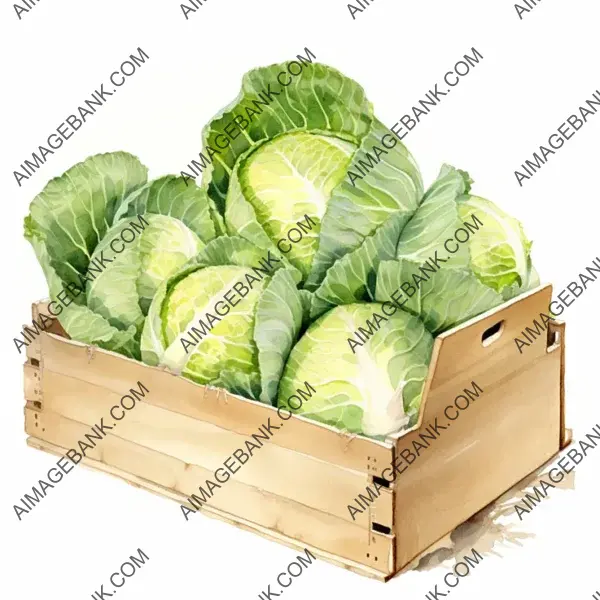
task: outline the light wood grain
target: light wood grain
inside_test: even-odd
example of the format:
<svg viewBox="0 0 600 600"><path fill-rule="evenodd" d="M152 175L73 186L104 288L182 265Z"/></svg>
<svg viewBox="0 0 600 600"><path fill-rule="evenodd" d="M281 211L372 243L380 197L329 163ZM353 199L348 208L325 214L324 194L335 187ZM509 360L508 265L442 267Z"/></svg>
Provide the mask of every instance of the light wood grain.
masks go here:
<svg viewBox="0 0 600 600"><path fill-rule="evenodd" d="M542 312L547 314L552 287L543 286L437 337L416 428L410 432L390 436L383 442L348 434L294 415L213 497L204 512L299 549L307 547L323 558L364 575L385 580L546 461L571 439L565 424L564 372L564 323L554 322L550 331L519 353L513 339ZM201 386L170 373L67 338L59 327L32 342L25 367L26 429L30 444L55 453L74 446L103 417L112 426L107 416L120 397L140 381L151 391L92 451L85 463L116 475L133 484L182 502L268 419L277 426L282 422L275 409L213 388ZM436 421L445 426L450 422L443 411L464 388L471 389L473 380L485 391L434 442L363 512L351 517L346 507L394 461ZM503 320L502 336L486 347L480 342L483 331ZM548 349L553 332L561 332L560 343ZM378 525L389 528L389 534L372 531Z"/></svg>
<svg viewBox="0 0 600 600"><path fill-rule="evenodd" d="M44 370L62 374L85 381L116 393L122 393L140 380L153 392L146 401L156 406L194 418L243 435L252 435L257 425L267 422L268 418L273 422L281 422L277 410L273 407L233 395L223 390L202 386L158 368L151 367L111 352L94 348L50 334L43 334L41 338L42 350L44 357ZM273 439L272 443L342 467L365 472L371 456L381 463L389 462L393 449L393 444L347 434L305 418L294 415Z"/></svg>
<svg viewBox="0 0 600 600"><path fill-rule="evenodd" d="M566 410L565 387L565 357L566 341L565 337L566 331L566 326L564 322L558 321L551 323L548 329L548 352L560 352L561 369L560 376L560 446L561 450L572 442L572 431L566 428ZM554 344L552 342L554 337Z"/></svg>
<svg viewBox="0 0 600 600"><path fill-rule="evenodd" d="M221 511L233 519L238 518L286 537L336 555L341 560L345 559L368 566L387 575L393 548L393 540L388 536L371 533L365 528L299 503L241 482L235 475L217 490L208 502L207 509ZM87 452L87 457L181 494L184 500L196 490L197 486L212 475L210 470L190 464L110 434L102 440L97 442L97 446ZM46 409L41 413L26 408L26 430L27 434L64 449L77 448L77 444L89 431L89 427ZM185 519L178 507L172 506L178 518Z"/></svg>
<svg viewBox="0 0 600 600"><path fill-rule="evenodd" d="M552 287L546 286L437 337L418 428L397 440L397 455L407 448L437 419L440 424L448 427L396 480L396 510L397 570L409 563L418 554L492 501L555 454L560 449L562 352L546 352L547 340L544 334L533 344L519 353L513 338L543 312L547 313ZM464 388L471 389L473 380L485 391L453 422L445 415L444 410ZM483 332L499 321L504 321L504 334L490 346L482 346L481 339Z"/></svg>
<svg viewBox="0 0 600 600"><path fill-rule="evenodd" d="M256 533L265 538L302 552L307 548L317 557L330 563L348 570L383 582L389 579L392 575L385 575L379 571L349 560L341 561L339 557L303 542L298 542L288 537L254 523L212 507L207 507L201 512L207 516L229 523L242 529ZM159 485L151 481L90 458L84 458L81 464L87 468L111 475L124 481L134 487L148 491L158 496L173 500L181 504L187 497L183 494ZM29 446L57 456L63 456L66 449L51 443L35 437L28 437L26 442Z"/></svg>
<svg viewBox="0 0 600 600"><path fill-rule="evenodd" d="M42 390L41 379L41 371L40 367L25 363L24 368L24 396L27 403L32 405L31 409L35 403L41 409Z"/></svg>
<svg viewBox="0 0 600 600"><path fill-rule="evenodd" d="M248 440L259 446L252 438L185 415L167 410L148 403L156 391L149 383L142 381L150 391L129 411L117 410L117 417L125 412L124 418L117 422L110 415L111 408L118 404L123 393L116 394L84 381L46 370L44 377L44 408L78 422L93 426L104 417L104 423L115 428L110 432L118 437L178 459L188 464L203 467L213 474L238 447L247 452L244 442ZM254 450L253 455L235 476L237 480L331 514L369 529L369 517L367 512L358 514L353 521L343 499L351 500L359 489L367 484L365 474L335 465L272 443L287 426L276 416L270 423L283 429L272 431L274 437L262 441L263 447ZM249 424L255 433L263 423Z"/></svg>

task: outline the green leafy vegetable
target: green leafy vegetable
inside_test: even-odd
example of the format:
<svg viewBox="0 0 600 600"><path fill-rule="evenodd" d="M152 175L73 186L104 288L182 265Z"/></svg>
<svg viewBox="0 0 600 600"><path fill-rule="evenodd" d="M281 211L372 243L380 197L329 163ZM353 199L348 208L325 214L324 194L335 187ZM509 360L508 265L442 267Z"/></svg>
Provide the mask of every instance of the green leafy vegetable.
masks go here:
<svg viewBox="0 0 600 600"><path fill-rule="evenodd" d="M196 187L189 176L166 176L147 182L147 169L133 156L122 151L92 156L51 181L32 202L24 229L45 274L52 300L65 293L74 300L58 317L70 337L170 370L200 384L220 387L250 399L282 407L340 430L380 438L412 427L417 419L433 346L433 337L540 284L531 260L531 245L519 222L488 200L472 194L469 174L444 164L436 181L424 192L419 169L406 147L376 118L361 86L331 67L302 60L301 71L284 83L279 76L285 64L254 69L243 76L241 94L203 128L203 188ZM307 386L313 391L299 408L288 400Z"/></svg>
<svg viewBox="0 0 600 600"><path fill-rule="evenodd" d="M144 328L141 345L143 360L149 364L162 365L198 383L219 386L253 399L268 402L273 393L267 389L261 394L264 384L269 378L261 378L260 363L277 375L278 352L282 352L286 342L277 338L277 322L264 313L282 296L298 294L292 273L276 274L282 263L271 255L241 238L221 237L208 244L180 271L162 284L154 297ZM263 330L272 326L276 334L261 333L256 340L255 327L256 320L263 321ZM298 313L299 321L292 326L299 327L302 319L302 302L298 299L297 304L289 309ZM263 356L259 358L259 347Z"/></svg>
<svg viewBox="0 0 600 600"><path fill-rule="evenodd" d="M399 310L387 316L382 305L377 303L361 303L336 307L314 322L294 347L287 362L279 388L278 405L292 409L297 407L288 404L288 398L307 382L318 392L294 412L346 431L374 436L384 436L411 426L416 420L433 345L433 338L418 318Z"/></svg>
<svg viewBox="0 0 600 600"><path fill-rule="evenodd" d="M112 224L117 209L127 196L146 182L147 170L136 157L124 152L118 152L92 156L71 168L61 176L51 180L30 205L30 214L25 221L25 235L30 241L35 238L45 247L48 263L62 282L81 286L81 278L85 277L93 251ZM84 302L81 297L77 302Z"/></svg>
<svg viewBox="0 0 600 600"><path fill-rule="evenodd" d="M334 69L320 64L305 64L301 75L295 79L265 108L255 101L264 88L274 82L283 65L274 65L253 70L244 76L241 95L206 127L204 134L205 150L209 155L219 153L205 173L209 193L224 217L228 232L243 237L261 248L275 250L300 271L305 288L313 290L320 284L327 270L335 261L356 248L391 216L400 213L408 220L417 207L422 195L422 185L419 171L407 150L373 115L372 108L360 86ZM373 168L365 177L349 177L352 160L371 152L386 133L395 141L373 164ZM222 151L223 137L232 122L246 123L241 134Z"/></svg>
<svg viewBox="0 0 600 600"><path fill-rule="evenodd" d="M102 266L102 261L110 260L98 274L88 270L88 277L95 277L86 283L87 305L91 310L107 319L114 326L125 329L132 325L140 332L152 299L159 285L197 253L204 244L184 223L172 217L160 215L148 214L137 222L124 219L112 227L94 251L91 262ZM124 242L123 237L134 240L128 244ZM114 248L121 249L120 253L116 254ZM134 230L136 224L142 231Z"/></svg>
<svg viewBox="0 0 600 600"><path fill-rule="evenodd" d="M47 279L52 300L66 289L74 302L57 317L69 335L77 339L136 358L140 357L139 340L144 320L153 296L160 283L193 257L204 244L216 236L208 200L204 191L194 186L187 186L181 177L167 176L146 184L147 171L135 157L123 152L93 156L73 167L60 177L52 180L32 202L29 215L25 221L25 236L32 244Z"/></svg>
<svg viewBox="0 0 600 600"><path fill-rule="evenodd" d="M527 239L519 222L505 213L490 201L470 194L471 181L467 173L444 164L438 178L426 193L422 203L401 233L398 242L395 261L384 260L378 268L375 298L379 301L398 302L402 308L420 317L432 333L437 334L500 304L505 300L538 285L539 281L530 259L531 244Z"/></svg>
<svg viewBox="0 0 600 600"><path fill-rule="evenodd" d="M504 300L501 295L484 285L467 268L447 267L433 274L426 273L427 281L415 283L415 278L424 278L419 263L404 259L393 261L383 261L378 270L375 296L377 301L399 303L402 309L420 317L429 331L435 335L453 327L458 324L501 304ZM412 296L402 293L402 287L408 282L416 290Z"/></svg>

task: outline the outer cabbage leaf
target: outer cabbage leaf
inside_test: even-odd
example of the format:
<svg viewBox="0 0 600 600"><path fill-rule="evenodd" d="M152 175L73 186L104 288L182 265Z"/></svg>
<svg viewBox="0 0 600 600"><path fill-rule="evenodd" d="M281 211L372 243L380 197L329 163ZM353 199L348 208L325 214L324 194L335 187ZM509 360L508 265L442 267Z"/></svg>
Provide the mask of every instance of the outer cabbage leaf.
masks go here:
<svg viewBox="0 0 600 600"><path fill-rule="evenodd" d="M436 335L503 303L503 297L480 282L472 272L465 268L446 267L432 274L426 273L428 280L417 286L413 275L423 279L424 275L420 268L420 264L406 259L400 259L393 261L385 261L380 264L377 275L375 299L380 302L386 301L396 304L395 299L400 302L402 309L420 318L430 332ZM401 285L408 283L417 290L412 297L402 296Z"/></svg>
<svg viewBox="0 0 600 600"><path fill-rule="evenodd" d="M81 277L85 276L93 250L113 223L115 214L121 204L128 195L146 182L147 170L136 157L123 151L92 156L72 167L61 176L51 180L30 205L30 214L25 221L25 237L30 241L35 237L45 245L48 260L59 278L66 284L72 283L81 287ZM83 297L75 301L83 302Z"/></svg>
<svg viewBox="0 0 600 600"><path fill-rule="evenodd" d="M244 372L237 369L223 369L220 373L218 378L214 381L213 385L226 389L232 393L243 397L258 401L260 398L261 389L259 380L254 372Z"/></svg>
<svg viewBox="0 0 600 600"><path fill-rule="evenodd" d="M140 215L154 214L172 217L182 222L206 244L216 237L215 225L211 217L211 210L206 191L192 183L185 182L184 178L172 175L166 175L150 182L128 196L120 206L115 216L115 221Z"/></svg>
<svg viewBox="0 0 600 600"><path fill-rule="evenodd" d="M132 358L140 359L139 345L136 339L136 330L134 326L124 330L113 327L107 320L91 311L87 306L80 305L73 302L68 307L61 304L62 310L58 319L66 333L73 339L123 354ZM53 268L44 243L35 236L30 239L48 283L50 299L55 299L63 289L63 282ZM76 300L84 296L84 292L80 291L75 295L76 288L69 288L74 291L69 297Z"/></svg>
<svg viewBox="0 0 600 600"><path fill-rule="evenodd" d="M461 220L457 203L459 199L469 192L472 181L467 173L444 164L437 179L427 191L421 204L402 231L397 248L397 257L406 259L416 262L424 262L435 254L436 250L443 251L443 242L454 235L455 230L463 225ZM456 253L448 257L450 266L468 266L469 262L468 246L460 246Z"/></svg>
<svg viewBox="0 0 600 600"><path fill-rule="evenodd" d="M124 330L113 327L108 321L85 306L73 305L64 310L60 317L61 324L70 337L78 341L112 351L140 360L141 356L136 328L132 326Z"/></svg>
<svg viewBox="0 0 600 600"><path fill-rule="evenodd" d="M310 307L310 294L304 290L298 290L290 272L285 270L279 270L273 277L260 298L256 315L256 322L254 336L259 352L259 363L262 387L260 398L263 403L275 404L279 382L286 361L307 317Z"/></svg>
<svg viewBox="0 0 600 600"><path fill-rule="evenodd" d="M324 280L314 294L311 311L311 317L315 318L337 305L375 300L375 283L377 270L381 261L395 258L399 237L407 217L402 213L397 213L389 218L373 235L365 239L359 248L341 258L328 270Z"/></svg>
<svg viewBox="0 0 600 600"><path fill-rule="evenodd" d="M123 230L129 228L129 222L125 220L109 230L104 238L100 242L92 255L91 268L97 267L96 260L110 261L100 273L96 274L88 270L88 281L86 285L86 293L87 307L93 312L105 318L113 326L119 329L127 329L130 325L139 330L143 323L144 317L139 302L136 283L141 271L141 256L139 250L139 233L133 244L123 244L124 251L115 255L115 251L110 249L109 244L121 234Z"/></svg>
<svg viewBox="0 0 600 600"><path fill-rule="evenodd" d="M151 366L156 366L160 365L165 351L165 343L162 332L162 317L161 312L166 299L167 289L170 280L165 280L159 287L156 292L152 301L143 327L140 344L141 359L145 363Z"/></svg>
<svg viewBox="0 0 600 600"><path fill-rule="evenodd" d="M322 223L319 248L314 260L311 273L306 283L306 289L314 289L322 280L328 268L343 256L357 247L392 215L402 215L405 221L409 221L422 200L423 190L421 176L417 165L405 146L398 139L396 145L380 158L380 162L364 177L352 184L347 177L334 190ZM372 120L370 133L362 139L360 147L355 156L359 160L376 145L381 146L380 139L390 131L376 119Z"/></svg>

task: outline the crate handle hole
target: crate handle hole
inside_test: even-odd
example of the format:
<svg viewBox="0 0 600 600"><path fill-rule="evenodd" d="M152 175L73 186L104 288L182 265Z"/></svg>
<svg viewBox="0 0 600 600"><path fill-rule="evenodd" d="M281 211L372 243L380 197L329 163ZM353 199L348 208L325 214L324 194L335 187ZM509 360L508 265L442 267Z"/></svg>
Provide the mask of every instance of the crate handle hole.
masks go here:
<svg viewBox="0 0 600 600"><path fill-rule="evenodd" d="M561 340L561 331L549 331L548 338L547 352L551 352L560 346Z"/></svg>
<svg viewBox="0 0 600 600"><path fill-rule="evenodd" d="M489 346L500 338L503 332L504 326L505 321L503 320L485 330L482 335L482 345L485 347Z"/></svg>
<svg viewBox="0 0 600 600"><path fill-rule="evenodd" d="M372 530L376 532L386 534L390 534L391 532L391 528L381 524L374 522L372 524Z"/></svg>

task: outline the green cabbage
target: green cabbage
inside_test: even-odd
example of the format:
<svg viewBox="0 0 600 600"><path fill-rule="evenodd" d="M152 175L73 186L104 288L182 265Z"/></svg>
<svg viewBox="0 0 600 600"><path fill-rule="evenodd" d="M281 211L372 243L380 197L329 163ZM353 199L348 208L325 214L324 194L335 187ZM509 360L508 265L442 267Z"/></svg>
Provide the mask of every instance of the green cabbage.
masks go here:
<svg viewBox="0 0 600 600"><path fill-rule="evenodd" d="M52 300L67 289L74 302L57 317L71 338L160 366L200 384L220 387L253 400L286 408L340 430L380 438L411 427L417 422L435 336L540 284L531 261L531 245L519 222L488 200L472 194L469 174L444 164L438 178L424 194L420 173L408 150L375 116L361 86L325 64L303 63L301 73L265 103L263 91L276 83L284 64L255 69L244 75L241 94L203 129L204 187L189 183L190 177L165 176L148 183L147 170L134 156L121 152L92 156L49 183L33 201L24 228L44 271ZM287 403L290 397L308 385L315 392L299 407Z"/></svg>
<svg viewBox="0 0 600 600"><path fill-rule="evenodd" d="M136 358L140 357L140 337L144 320L155 292L161 282L193 257L204 244L215 238L215 225L206 193L195 185L187 186L182 177L166 176L148 183L146 168L132 155L122 152L95 155L71 168L60 177L51 180L31 204L30 213L25 220L25 236L33 246L48 283L51 299L55 299L66 290L73 301L69 306L65 306L58 318L65 331L75 339Z"/></svg>
<svg viewBox="0 0 600 600"><path fill-rule="evenodd" d="M467 173L445 165L436 181L427 192L421 205L403 231L398 244L397 257L415 262L424 262L438 250L448 258L447 267L468 267L475 276L488 287L499 293L511 286L521 286L530 278L531 264L530 257L531 243L526 237L521 224L490 201L470 194L471 181ZM452 254L456 244L450 246L450 253L443 245L446 240L453 237L458 229L465 229L465 224L471 224L466 229L474 234Z"/></svg>
<svg viewBox="0 0 600 600"><path fill-rule="evenodd" d="M504 301L539 285L539 279L531 261L531 242L526 238L521 224L490 201L470 194L471 181L467 173L445 165L436 181L427 192L422 203L399 237L395 260L383 260L378 267L375 298L380 301L391 301L404 284L406 292L402 300L402 308L420 317L432 333L437 334L503 303ZM411 297L409 285L415 290Z"/></svg>
<svg viewBox="0 0 600 600"><path fill-rule="evenodd" d="M433 344L432 336L418 318L399 310L390 316L385 316L382 305L377 302L339 306L325 314L312 324L291 351L279 387L278 405L289 409L299 414L346 431L374 436L384 436L413 425L417 418L424 381L427 375ZM318 391L297 410L286 402L296 389L305 387L305 381Z"/></svg>
<svg viewBox="0 0 600 600"><path fill-rule="evenodd" d="M290 272L277 273L283 264L269 253L257 248L242 238L221 237L208 244L182 269L161 285L154 297L144 327L141 343L142 360L148 364L164 366L198 383L218 386L253 399L269 402L267 383L279 377L284 361L278 353L289 351L302 322L305 303L300 300L300 293ZM286 344L279 338L275 341L271 337L278 334L269 321L269 314L281 307L290 315L294 310L298 318L286 322L292 337ZM261 375L263 371L268 374L264 379Z"/></svg>
<svg viewBox="0 0 600 600"><path fill-rule="evenodd" d="M421 175L408 150L393 136L395 143L365 177L353 183L348 175L352 160L370 152L389 131L373 115L372 107L360 86L334 69L321 64L304 64L302 73L258 115L252 115L246 128L205 172L204 182L212 199L223 215L228 233L243 237L260 248L276 250L276 245L299 220L310 219L314 224L304 238L290 249L284 244L285 259L300 271L305 289L314 290L337 259L355 249L393 214L402 214L406 223L417 207L422 195ZM240 96L204 129L205 148L220 148L219 141L224 129L249 106L269 83L275 83L283 65L274 65L250 71L244 76Z"/></svg>
<svg viewBox="0 0 600 600"><path fill-rule="evenodd" d="M152 299L160 283L174 273L200 250L204 245L198 236L182 222L175 218L163 215L146 214L145 218L137 220L137 228L143 228L131 243L125 243L120 237L124 231L132 232L136 222L125 218L112 227L98 245L92 255L91 264L98 265L103 260L111 260L98 275L88 270L88 277L95 277L88 280L86 286L87 305L91 310L105 318L115 327L126 329L132 324L140 333ZM117 255L111 247L111 243L119 250Z"/></svg>

